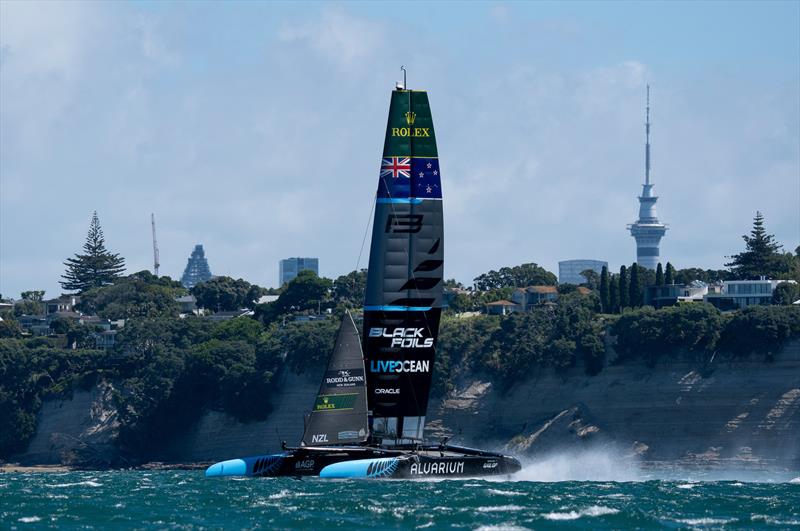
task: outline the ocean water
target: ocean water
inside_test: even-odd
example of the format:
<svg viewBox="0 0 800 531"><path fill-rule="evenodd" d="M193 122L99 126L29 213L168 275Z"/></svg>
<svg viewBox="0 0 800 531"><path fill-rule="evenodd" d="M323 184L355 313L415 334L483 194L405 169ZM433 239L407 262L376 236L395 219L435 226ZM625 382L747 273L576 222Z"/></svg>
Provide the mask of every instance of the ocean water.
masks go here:
<svg viewBox="0 0 800 531"><path fill-rule="evenodd" d="M440 480L436 481L283 479L205 479L201 471L115 471L107 472L35 473L0 473L0 529L53 528L163 528L362 529L653 529L795 529L800 528L800 478L767 482L659 480L616 481L527 481L523 470L522 480Z"/></svg>

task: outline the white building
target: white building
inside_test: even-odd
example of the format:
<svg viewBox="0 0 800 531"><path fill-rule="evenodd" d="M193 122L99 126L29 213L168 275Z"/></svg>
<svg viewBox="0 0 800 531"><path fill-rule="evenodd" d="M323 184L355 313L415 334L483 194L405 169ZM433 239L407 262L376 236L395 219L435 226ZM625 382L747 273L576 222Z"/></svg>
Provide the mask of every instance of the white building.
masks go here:
<svg viewBox="0 0 800 531"><path fill-rule="evenodd" d="M785 282L796 283L794 280L772 280L764 278L757 280L723 281L721 292L717 293L708 293L703 298L704 302L709 303L722 310L729 310L743 308L749 306L758 305L771 304L773 292L778 285Z"/></svg>

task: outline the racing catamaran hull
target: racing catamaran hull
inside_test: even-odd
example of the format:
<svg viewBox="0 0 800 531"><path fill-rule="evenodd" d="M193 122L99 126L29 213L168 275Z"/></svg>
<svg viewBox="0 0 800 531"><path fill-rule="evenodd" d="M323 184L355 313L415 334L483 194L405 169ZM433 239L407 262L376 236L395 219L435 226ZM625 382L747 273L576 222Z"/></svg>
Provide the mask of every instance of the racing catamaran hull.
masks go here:
<svg viewBox="0 0 800 531"><path fill-rule="evenodd" d="M420 446L414 450L371 447L301 447L274 454L234 459L214 464L206 470L206 477L242 476L247 477L272 477L287 476L292 477L315 476L326 478L364 478L409 479L431 477L473 477L491 475L509 475L521 470L521 463L514 457L453 446Z"/></svg>

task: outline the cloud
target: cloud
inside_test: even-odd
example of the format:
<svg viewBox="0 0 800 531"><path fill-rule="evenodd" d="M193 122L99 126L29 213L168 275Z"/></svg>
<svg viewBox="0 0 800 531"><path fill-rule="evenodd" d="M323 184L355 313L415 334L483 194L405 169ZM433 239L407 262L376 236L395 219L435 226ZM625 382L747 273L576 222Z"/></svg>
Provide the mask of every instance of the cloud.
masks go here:
<svg viewBox="0 0 800 531"><path fill-rule="evenodd" d="M377 53L383 42L381 24L374 21L354 16L338 9L325 9L316 19L302 22L296 20L284 23L278 34L281 41L288 44L301 44L332 63L344 68L349 68L368 57Z"/></svg>

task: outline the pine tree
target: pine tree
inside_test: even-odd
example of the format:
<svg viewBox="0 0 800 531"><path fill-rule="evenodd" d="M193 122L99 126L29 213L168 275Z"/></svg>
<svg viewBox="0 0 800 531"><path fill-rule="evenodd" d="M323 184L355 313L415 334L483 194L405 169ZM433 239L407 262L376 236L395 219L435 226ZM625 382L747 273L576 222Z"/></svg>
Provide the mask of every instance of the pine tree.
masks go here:
<svg viewBox="0 0 800 531"><path fill-rule="evenodd" d="M635 262L630 268L629 300L630 307L636 307L641 306L641 290L639 276L639 267Z"/></svg>
<svg viewBox="0 0 800 531"><path fill-rule="evenodd" d="M666 285L670 285L674 284L675 274L675 270L671 263L667 262L664 282Z"/></svg>
<svg viewBox="0 0 800 531"><path fill-rule="evenodd" d="M60 283L65 290L83 292L94 287L99 287L113 283L115 279L119 278L124 271L124 259L117 254L113 254L105 249L104 237L96 210L93 214L86 240L83 248L84 254L76 254L74 258L68 258L64 263L66 270Z"/></svg>
<svg viewBox="0 0 800 531"><path fill-rule="evenodd" d="M610 281L609 283L610 287L609 291L610 291L609 303L610 307L610 313L617 313L619 310L619 284L618 279L616 275L611 275Z"/></svg>
<svg viewBox="0 0 800 531"><path fill-rule="evenodd" d="M603 266L601 271L600 280L600 288L599 286L601 308L603 312L608 313L610 312L610 298L609 277L608 270L607 266Z"/></svg>
<svg viewBox="0 0 800 531"><path fill-rule="evenodd" d="M768 235L765 228L763 215L757 210L753 223L753 228L749 236L744 234L742 237L746 244L746 249L741 253L731 256L732 261L726 264L735 278L744 280L751 279L757 279L761 276L774 277L778 272L777 261L780 257L782 246L776 242L773 235Z"/></svg>
<svg viewBox="0 0 800 531"><path fill-rule="evenodd" d="M620 309L624 309L624 308L629 306L629 285L628 274L626 266L622 265L620 268L619 279L619 303Z"/></svg>
<svg viewBox="0 0 800 531"><path fill-rule="evenodd" d="M662 266L663 265L659 262L657 266L656 273L655 281L655 285L659 286L664 285L664 274Z"/></svg>

